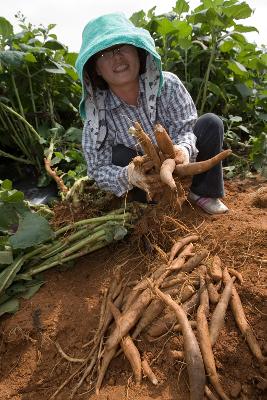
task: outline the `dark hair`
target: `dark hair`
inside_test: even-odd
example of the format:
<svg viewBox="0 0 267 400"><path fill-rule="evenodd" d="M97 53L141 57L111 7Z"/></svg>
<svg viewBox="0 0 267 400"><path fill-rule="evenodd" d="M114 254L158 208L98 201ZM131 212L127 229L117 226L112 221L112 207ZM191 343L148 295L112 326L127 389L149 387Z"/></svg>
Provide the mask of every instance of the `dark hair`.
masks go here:
<svg viewBox="0 0 267 400"><path fill-rule="evenodd" d="M106 81L100 76L97 74L96 69L96 62L98 55L99 54L94 54L85 64L83 70L83 76L86 72L91 82L93 89L100 88L98 89L104 90L108 89L108 85ZM146 70L146 65L147 51L141 48L137 47L136 47L138 54L140 62L140 66L139 75L143 74Z"/></svg>

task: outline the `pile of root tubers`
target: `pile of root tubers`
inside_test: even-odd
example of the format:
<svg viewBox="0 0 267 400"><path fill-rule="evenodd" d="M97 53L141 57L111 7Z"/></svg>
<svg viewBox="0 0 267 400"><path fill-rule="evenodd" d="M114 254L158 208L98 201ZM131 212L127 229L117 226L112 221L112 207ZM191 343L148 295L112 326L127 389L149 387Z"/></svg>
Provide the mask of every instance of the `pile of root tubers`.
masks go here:
<svg viewBox="0 0 267 400"><path fill-rule="evenodd" d="M158 123L154 126L154 133L157 145L155 145L150 138L144 131L139 123L135 121L134 126L129 128L129 133L134 136L135 136L142 150L143 154L144 155L135 157L133 160L134 165L144 174L159 174L159 178L177 197L180 207L184 199L184 191L180 183L179 179L189 176L192 176L206 172L212 168L231 154L231 149L225 150L210 159L203 161L184 164L177 164L176 159L177 152L168 133L162 125ZM148 172L144 170L143 166L148 160L152 162L152 168ZM154 200L155 194L151 193L148 190L147 195L148 200ZM157 195L156 196L156 200L158 200Z"/></svg>
<svg viewBox="0 0 267 400"><path fill-rule="evenodd" d="M155 386L159 383L144 347L160 336L176 333L182 335L183 349L171 351L171 358L185 361L188 375L190 395L191 400L204 399L229 399L219 380L212 350L224 325L225 314L229 303L236 322L252 353L260 363L265 364L266 360L262 354L259 344L248 323L237 291L235 281L242 285L242 275L234 269L222 268L222 262L218 256L211 257L208 251L198 244L199 236L194 234L180 238L172 247L167 255L166 260L149 272L137 282L131 282L122 276L120 268L114 271L109 287L103 291L98 327L91 341L83 347L90 345L90 351L73 374L61 385L51 398L55 398L61 389L76 376L79 380L69 398L73 398L85 380L90 389L94 389L98 395L111 360L123 352L131 366L136 385L140 385L143 377L147 377ZM143 351L140 351L141 343Z"/></svg>

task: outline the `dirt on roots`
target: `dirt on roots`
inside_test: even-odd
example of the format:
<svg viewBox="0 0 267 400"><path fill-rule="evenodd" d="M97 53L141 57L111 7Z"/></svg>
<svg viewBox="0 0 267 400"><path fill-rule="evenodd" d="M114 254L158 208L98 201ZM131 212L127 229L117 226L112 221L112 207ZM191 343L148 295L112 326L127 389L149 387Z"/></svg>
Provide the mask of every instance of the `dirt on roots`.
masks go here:
<svg viewBox="0 0 267 400"><path fill-rule="evenodd" d="M267 215L264 203L255 198L258 189L267 186L266 180L256 177L252 179L227 181L225 202L231 211L221 216L209 216L186 202L183 206L182 213L167 213L157 214L155 206L150 206L136 226L135 231L121 242L79 259L73 267L64 270L54 269L45 273L45 283L33 298L22 301L20 309L15 315L2 317L0 324L0 400L47 400L73 372L77 368L77 364L63 359L53 342L58 342L67 355L77 358L85 358L91 347L83 347L92 338L97 326L100 306L100 292L109 285L112 272L116 266L122 265L122 271L133 279L138 279L157 262L162 261L163 252L168 252L174 240L189 233L199 233L200 239L198 245L208 250L211 257L216 254L220 257L224 266L234 268L243 274L244 284L237 287L247 319L255 334L265 355L267 351L267 275L266 271L267 261ZM153 363L153 369L159 382L158 386L153 386L146 378L139 387L134 384L131 369L127 360L121 355L112 361L105 378L99 396L88 390L91 382L86 380L74 398L78 400L121 400L126 399L133 400L189 400L188 380L185 363L169 358L169 349L181 349L181 340L175 333L171 332L154 342L148 343L145 336L141 334L136 343ZM245 400L267 399L267 367L260 365L251 352L236 325L230 309L228 309L224 327L214 348L217 369L223 387L230 397ZM76 377L58 394L57 399L67 399L78 378Z"/></svg>

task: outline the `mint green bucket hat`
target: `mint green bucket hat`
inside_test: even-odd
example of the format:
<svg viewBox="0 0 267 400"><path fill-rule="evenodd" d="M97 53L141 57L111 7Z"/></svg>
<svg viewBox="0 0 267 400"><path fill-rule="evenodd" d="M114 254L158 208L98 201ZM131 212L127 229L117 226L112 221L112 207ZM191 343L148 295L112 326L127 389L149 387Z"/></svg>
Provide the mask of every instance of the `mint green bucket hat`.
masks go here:
<svg viewBox="0 0 267 400"><path fill-rule="evenodd" d="M160 56L156 50L154 41L149 32L142 28L137 27L122 13L113 13L111 14L103 15L88 22L83 31L81 48L76 63L76 69L82 84L82 98L80 104L80 113L82 118L86 119L85 101L88 96L88 89L85 84L83 74L83 69L86 62L95 54L109 47L119 44L126 43L146 50L151 57L148 57L155 66L159 75L158 92L159 94L163 84L163 76L161 66L161 60Z"/></svg>

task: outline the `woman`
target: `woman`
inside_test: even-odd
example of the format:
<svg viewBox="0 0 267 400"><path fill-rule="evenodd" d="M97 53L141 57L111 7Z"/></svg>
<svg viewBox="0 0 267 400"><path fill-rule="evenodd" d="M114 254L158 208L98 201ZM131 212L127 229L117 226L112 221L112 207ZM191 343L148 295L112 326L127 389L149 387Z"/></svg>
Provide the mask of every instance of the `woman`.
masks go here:
<svg viewBox="0 0 267 400"><path fill-rule="evenodd" d="M121 12L102 16L89 22L84 29L81 49L77 59L76 66L83 88L83 96L80 105L80 114L85 121L83 135L83 148L88 167L88 174L95 179L99 187L120 196L137 187L134 191L140 197L145 191L151 194L163 190L157 175L150 174L141 176L130 161L140 151L135 138L129 135L128 130L135 120L139 122L155 144L153 126L157 122L164 126L175 145L176 163L187 163L191 161L209 159L221 151L223 140L223 123L215 114L206 114L198 119L195 106L189 94L177 76L168 72L162 72L160 57L155 48L154 42L148 31L135 27ZM193 177L189 199L211 214L225 213L228 209L219 198L224 194L222 167L218 165L209 171Z"/></svg>

